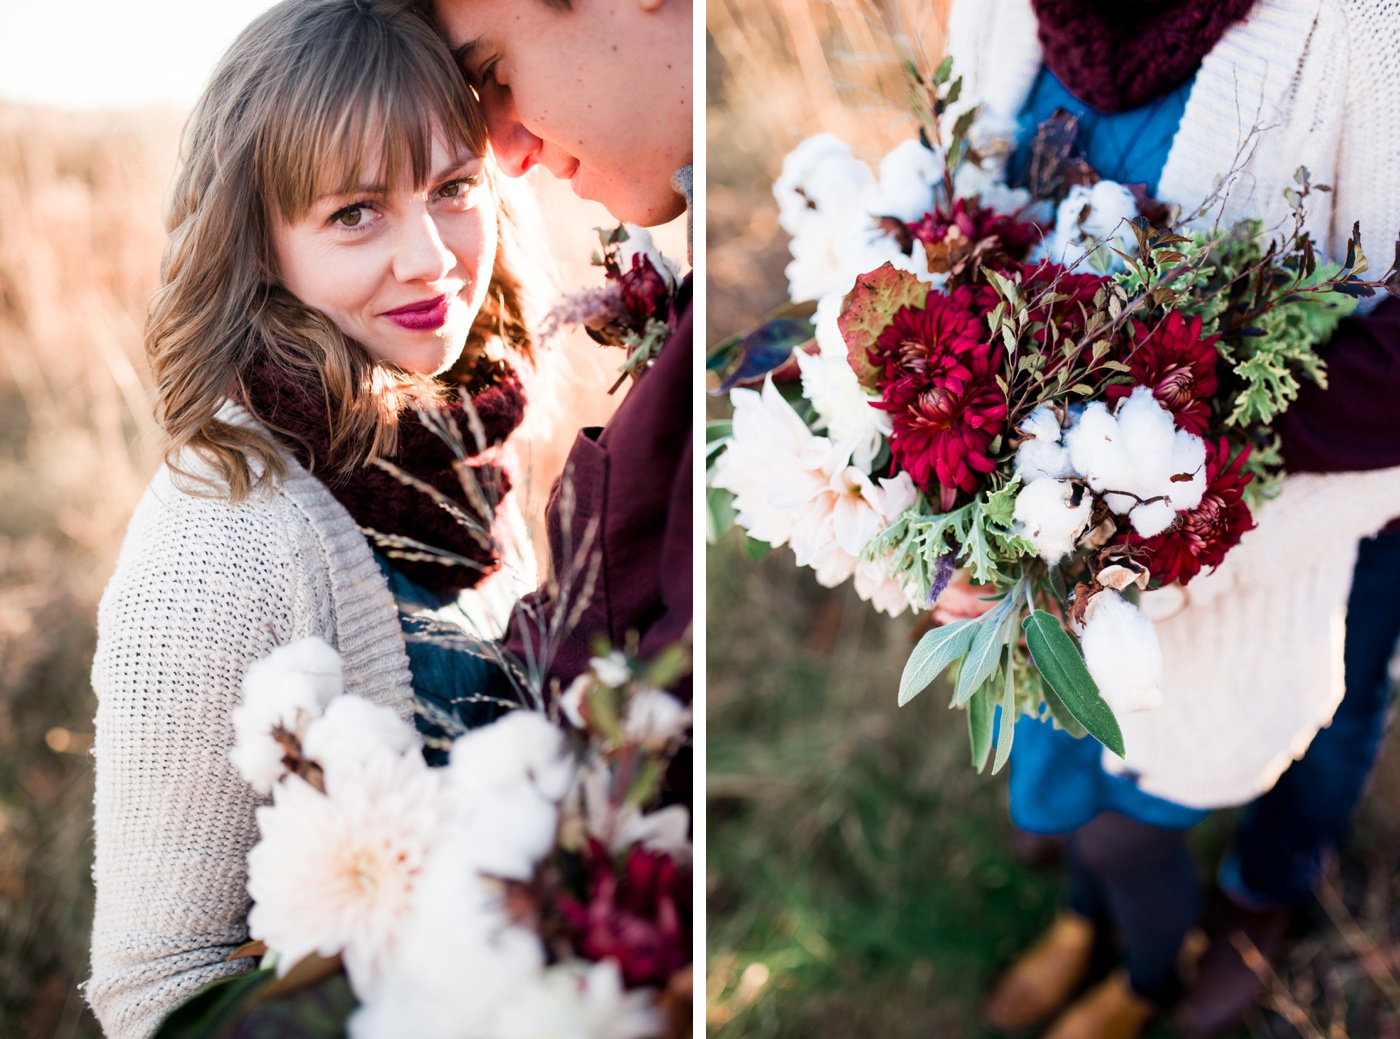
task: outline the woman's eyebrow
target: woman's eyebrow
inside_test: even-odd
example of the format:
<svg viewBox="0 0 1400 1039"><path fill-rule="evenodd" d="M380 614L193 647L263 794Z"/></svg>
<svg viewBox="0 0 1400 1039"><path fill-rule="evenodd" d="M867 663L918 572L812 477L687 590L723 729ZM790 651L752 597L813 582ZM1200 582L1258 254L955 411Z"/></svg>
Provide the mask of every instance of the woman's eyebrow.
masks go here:
<svg viewBox="0 0 1400 1039"><path fill-rule="evenodd" d="M450 161L433 174L431 180L442 180L462 171L467 167L475 163L480 163L482 159L480 155L466 150L458 157Z"/></svg>
<svg viewBox="0 0 1400 1039"><path fill-rule="evenodd" d="M322 203L341 199L350 196L373 195L386 195L389 190L387 186L381 183L368 183L357 185L353 185L335 190L323 192L316 196L314 203Z"/></svg>

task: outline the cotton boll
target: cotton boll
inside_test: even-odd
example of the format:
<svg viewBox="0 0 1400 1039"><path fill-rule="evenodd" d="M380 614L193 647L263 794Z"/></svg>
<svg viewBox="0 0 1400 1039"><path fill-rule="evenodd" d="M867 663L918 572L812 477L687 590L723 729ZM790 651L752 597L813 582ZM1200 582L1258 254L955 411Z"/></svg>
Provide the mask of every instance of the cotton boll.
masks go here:
<svg viewBox="0 0 1400 1039"><path fill-rule="evenodd" d="M470 867L490 876L526 881L534 875L536 864L555 846L560 813L557 804L544 798L534 787L518 785L494 791L488 799L473 802L468 812L455 811L452 818L471 838Z"/></svg>
<svg viewBox="0 0 1400 1039"><path fill-rule="evenodd" d="M625 653L614 649L605 656L590 658L589 665L602 683L615 688L625 685L631 678L631 672Z"/></svg>
<svg viewBox="0 0 1400 1039"><path fill-rule="evenodd" d="M421 745L421 741L415 729L388 706L373 704L356 696L341 696L330 702L322 716L309 725L302 743L303 754L320 765L329 775L344 766L361 765L377 754L402 754Z"/></svg>
<svg viewBox="0 0 1400 1039"><path fill-rule="evenodd" d="M1125 225L1138 216L1137 204L1131 192L1123 184L1103 179L1088 191L1089 214L1079 223L1083 233L1096 240L1118 238L1126 245L1131 241L1134 252L1136 248L1136 238Z"/></svg>
<svg viewBox="0 0 1400 1039"><path fill-rule="evenodd" d="M934 207L934 186L941 182L943 162L941 157L915 138L897 145L880 162L878 184L867 192L865 208L874 217L892 216L907 222L915 221Z"/></svg>
<svg viewBox="0 0 1400 1039"><path fill-rule="evenodd" d="M1072 505L1075 488L1071 481L1046 479L1029 483L1018 493L1014 508L1017 533L1030 541L1044 560L1053 565L1073 551L1076 539L1089 523L1093 501L1090 495L1082 494L1078 505Z"/></svg>
<svg viewBox="0 0 1400 1039"><path fill-rule="evenodd" d="M635 805L624 805L619 810L615 820L614 833L608 847L614 854L621 855L638 843L648 850L666 854L681 864L688 864L694 854L690 838L690 817L688 808L680 805L672 805L644 815Z"/></svg>
<svg viewBox="0 0 1400 1039"><path fill-rule="evenodd" d="M1135 532L1142 537L1150 538L1168 529L1176 519L1177 512L1168 501L1162 500L1135 505L1128 513L1129 519Z"/></svg>
<svg viewBox="0 0 1400 1039"><path fill-rule="evenodd" d="M661 690L642 688L636 691L628 701L623 730L628 740L661 750L674 738L683 734L692 722L692 710L675 697Z"/></svg>
<svg viewBox="0 0 1400 1039"><path fill-rule="evenodd" d="M1117 420L1101 401L1088 404L1078 421L1064 436L1074 471L1082 475L1096 493L1101 494L1108 488L1116 490L1132 490L1133 474L1131 462L1123 448ZM1120 494L1106 496L1105 501L1114 512L1124 514L1136 503L1133 498Z"/></svg>
<svg viewBox="0 0 1400 1039"><path fill-rule="evenodd" d="M781 171L773 186L773 193L779 205L779 224L789 235L798 236L814 221L830 215L832 208L849 206L874 184L874 178L866 166L854 158L845 142L830 134L818 134L799 143L784 159Z"/></svg>
<svg viewBox="0 0 1400 1039"><path fill-rule="evenodd" d="M1172 414L1157 401L1149 388L1139 386L1120 407L1117 416L1123 449L1130 458L1134 472L1131 484L1117 489L1129 490L1144 499L1165 496L1174 512L1189 510L1198 504L1205 488L1205 448L1203 440L1185 431L1177 430ZM1177 479L1189 475L1187 480Z"/></svg>
<svg viewBox="0 0 1400 1039"><path fill-rule="evenodd" d="M1016 470L1027 484L1045 478L1058 479L1076 475L1068 451L1061 443L1061 431L1057 417L1050 407L1042 405L1034 410L1019 426L1019 431L1030 436L1017 449Z"/></svg>
<svg viewBox="0 0 1400 1039"><path fill-rule="evenodd" d="M1139 610L1116 592L1107 590L1098 593L1091 602L1080 641L1087 667L1115 716L1156 708L1162 701L1163 662L1157 635L1150 620Z"/></svg>
<svg viewBox="0 0 1400 1039"><path fill-rule="evenodd" d="M1010 188L1004 182L1004 163L997 160L987 160L985 165L969 161L962 163L955 172L953 178L954 198L967 198L977 196L982 206L1008 215L1023 209L1031 202L1030 192L1023 188Z"/></svg>
<svg viewBox="0 0 1400 1039"><path fill-rule="evenodd" d="M326 705L344 692L340 655L320 638L307 638L283 646L248 667L242 682L242 703L230 713L235 732L235 745L228 755L233 765L259 794L268 794L285 772L282 762L285 750L271 735L278 726L300 737L313 719L319 717Z"/></svg>
<svg viewBox="0 0 1400 1039"><path fill-rule="evenodd" d="M465 806L488 801L499 792L523 784L532 784L546 799L557 800L562 798L573 778L573 767L567 754L563 733L538 712L521 709L511 712L496 722L471 731L454 741L447 770L449 787Z"/></svg>

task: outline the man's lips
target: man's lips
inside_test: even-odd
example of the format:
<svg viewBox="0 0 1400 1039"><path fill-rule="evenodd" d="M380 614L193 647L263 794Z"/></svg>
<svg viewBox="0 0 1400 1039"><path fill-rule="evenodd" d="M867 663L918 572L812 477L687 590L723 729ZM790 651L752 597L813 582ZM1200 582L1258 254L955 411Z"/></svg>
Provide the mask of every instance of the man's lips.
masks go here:
<svg viewBox="0 0 1400 1039"><path fill-rule="evenodd" d="M417 302L385 312L381 315L403 328L412 331L432 331L442 327L446 322L449 303L449 296L441 294L430 299Z"/></svg>

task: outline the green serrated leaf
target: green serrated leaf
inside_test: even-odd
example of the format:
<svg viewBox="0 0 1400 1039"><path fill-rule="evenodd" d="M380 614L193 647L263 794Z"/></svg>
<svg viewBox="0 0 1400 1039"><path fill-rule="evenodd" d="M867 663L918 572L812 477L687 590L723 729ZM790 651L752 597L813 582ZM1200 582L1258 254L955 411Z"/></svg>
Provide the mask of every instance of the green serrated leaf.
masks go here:
<svg viewBox="0 0 1400 1039"><path fill-rule="evenodd" d="M976 630L976 620L965 619L931 630L922 637L907 661L901 679L898 697L898 706L903 706L929 686L947 666L969 652Z"/></svg>
<svg viewBox="0 0 1400 1039"><path fill-rule="evenodd" d="M1121 758L1125 753L1121 731L1111 710L1100 694L1085 664L1082 653L1071 637L1063 629L1058 620L1045 611L1033 610L1022 625L1033 660L1048 684L1060 698L1071 715L1093 736Z"/></svg>

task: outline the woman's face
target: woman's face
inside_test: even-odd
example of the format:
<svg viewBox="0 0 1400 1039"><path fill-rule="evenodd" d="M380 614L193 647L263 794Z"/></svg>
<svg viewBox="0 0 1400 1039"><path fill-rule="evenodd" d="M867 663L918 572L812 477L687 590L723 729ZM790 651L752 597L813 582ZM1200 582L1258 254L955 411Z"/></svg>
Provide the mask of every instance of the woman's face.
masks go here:
<svg viewBox="0 0 1400 1039"><path fill-rule="evenodd" d="M273 245L280 283L302 303L323 313L347 336L362 345L377 361L427 376L447 370L458 358L487 291L498 242L496 200L486 181L483 158L471 155L453 155L439 136L434 140L430 178L424 187L416 188L409 170L394 184L363 184L347 193L322 195L298 220L274 220ZM371 155L366 168L378 168L378 157Z"/></svg>

